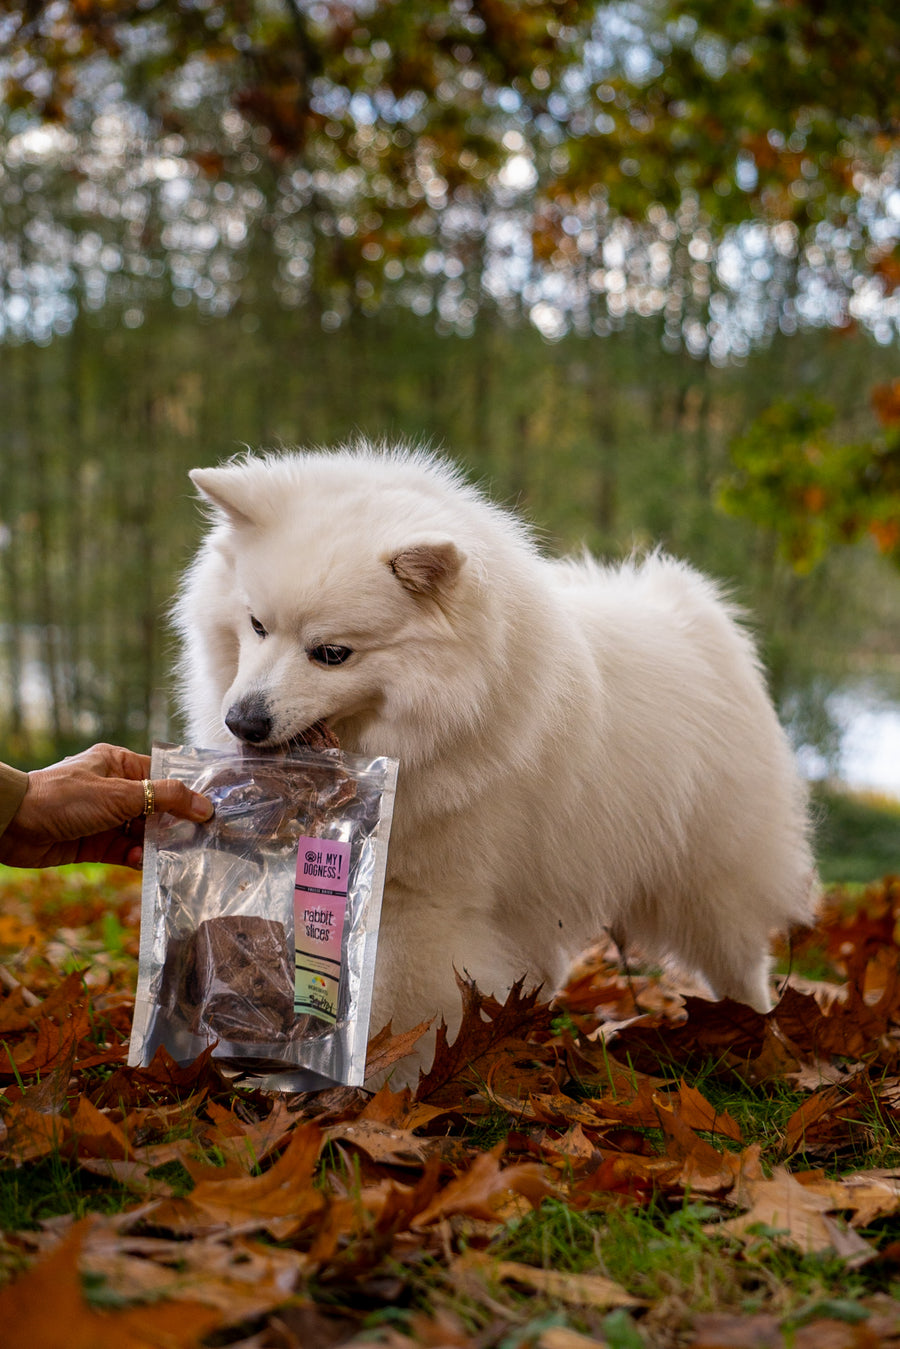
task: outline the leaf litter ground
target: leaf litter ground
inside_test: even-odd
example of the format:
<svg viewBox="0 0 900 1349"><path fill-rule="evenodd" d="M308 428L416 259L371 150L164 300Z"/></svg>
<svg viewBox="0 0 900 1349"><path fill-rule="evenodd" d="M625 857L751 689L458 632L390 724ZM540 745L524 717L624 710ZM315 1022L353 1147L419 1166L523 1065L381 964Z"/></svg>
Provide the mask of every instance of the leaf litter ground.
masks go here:
<svg viewBox="0 0 900 1349"><path fill-rule="evenodd" d="M793 941L792 962L777 1008L765 1017L735 1003L712 1004L658 974L629 974L599 949L586 958L554 1005L517 986L502 1005L461 977L462 1025L455 1039L439 1028L435 1061L414 1090L337 1088L318 1094L279 1096L236 1088L208 1054L182 1067L160 1052L147 1069L126 1067L136 969L139 888L131 873L81 867L61 872L2 873L0 926L0 1323L8 1349L240 1346L255 1349L361 1345L577 1349L589 1346L779 1346L844 1349L900 1342L900 881L890 878L861 892L830 891L820 926ZM384 1076L426 1029L397 1036L386 1026L370 1041L369 1067Z"/></svg>

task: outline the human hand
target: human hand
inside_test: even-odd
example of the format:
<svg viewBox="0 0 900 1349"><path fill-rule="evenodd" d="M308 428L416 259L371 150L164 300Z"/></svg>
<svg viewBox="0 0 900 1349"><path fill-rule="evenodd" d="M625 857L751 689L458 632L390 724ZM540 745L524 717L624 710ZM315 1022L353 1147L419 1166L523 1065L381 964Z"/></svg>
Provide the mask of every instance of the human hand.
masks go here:
<svg viewBox="0 0 900 1349"><path fill-rule="evenodd" d="M0 837L0 862L15 866L40 867L87 861L97 861L138 867L142 864L145 797L142 781L150 776L150 758L116 746L101 744L52 766L29 772L27 790L17 812ZM211 818L213 805L177 779L154 780L155 810L198 822Z"/></svg>

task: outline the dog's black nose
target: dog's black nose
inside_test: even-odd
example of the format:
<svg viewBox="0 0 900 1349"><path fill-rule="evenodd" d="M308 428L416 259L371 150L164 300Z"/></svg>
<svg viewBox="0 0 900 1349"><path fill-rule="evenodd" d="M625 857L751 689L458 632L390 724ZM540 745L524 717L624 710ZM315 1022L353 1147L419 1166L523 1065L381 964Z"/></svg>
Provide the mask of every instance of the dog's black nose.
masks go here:
<svg viewBox="0 0 900 1349"><path fill-rule="evenodd" d="M272 730L272 720L262 700L246 700L235 703L229 710L225 718L225 723L230 732L239 739L247 743L256 744L262 743L270 737Z"/></svg>

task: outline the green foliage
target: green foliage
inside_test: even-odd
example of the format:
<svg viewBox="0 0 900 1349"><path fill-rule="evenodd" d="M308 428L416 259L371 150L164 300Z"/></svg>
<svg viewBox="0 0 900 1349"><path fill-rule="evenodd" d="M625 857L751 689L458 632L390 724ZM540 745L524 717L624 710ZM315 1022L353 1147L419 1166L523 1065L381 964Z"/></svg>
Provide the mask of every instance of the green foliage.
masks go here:
<svg viewBox="0 0 900 1349"><path fill-rule="evenodd" d="M480 196L489 170L504 160L502 135L518 127L551 201L605 188L615 212L640 216L653 201L675 208L682 191L693 190L714 217L740 218L752 213L802 221L820 219L826 203L859 190L848 170L884 157L896 132L900 106L897 87L898 21L881 5L848 8L839 0L790 7L686 0L630 5L626 23L617 6L580 0L504 0L488 5L429 0L367 7L358 13L331 4L145 6L126 0L101 5L56 4L50 13L20 1L8 5L7 41L14 56L4 75L8 106L69 122L77 120L85 70L111 60L126 74L128 95L150 115L161 134L181 133L206 171L227 169L241 150L207 115L209 97L224 98L258 133L252 140L279 168L299 162L360 173L369 187L384 179L393 191L375 191L379 206L400 191L415 210L429 193L421 175L423 157L446 191L463 186ZM756 181L736 171L741 156L753 166Z"/></svg>
<svg viewBox="0 0 900 1349"><path fill-rule="evenodd" d="M836 440L831 433L837 416L834 407L821 402L796 398L779 401L762 413L730 447L734 470L720 487L718 502L727 511L777 534L780 555L802 574L810 572L835 545L855 543L868 534L882 552L900 561L900 432L891 425L881 436L861 441Z"/></svg>
<svg viewBox="0 0 900 1349"><path fill-rule="evenodd" d="M900 874L900 805L890 800L870 798L832 791L820 786L815 792L814 801L818 817L816 835L818 864L823 881L827 883L865 883L885 875Z"/></svg>
<svg viewBox="0 0 900 1349"><path fill-rule="evenodd" d="M465 329L487 295L503 294L554 337L571 325L603 332L626 312L665 313L673 342L682 331L695 351L734 324L711 321L710 293L732 300L714 267L717 247L737 224L757 220L773 230L761 305L782 317L810 273L838 298L828 321L845 319L855 277L875 278L888 293L900 279L895 233L884 218L900 119L897 71L900 21L890 7L822 0L785 6L736 0L640 0L626 6L582 0L417 0L360 7L326 3L160 4L63 0L51 6L13 0L4 8L2 87L8 145L2 197L10 238L23 235L39 213L54 222L52 266L63 272L59 246L69 228L87 240L68 251L69 277L57 279L93 307L100 289L117 302L154 293L167 272L176 292L221 309L251 290L243 276L247 241L267 251L284 302L312 293L335 323L355 309L372 313L390 294L419 313L427 306ZM42 237L33 230L10 264L26 290ZM544 281L556 298L564 278L571 297L534 302ZM625 268L604 256L604 242L626 253ZM36 142L20 136L37 125L55 132ZM182 214L170 189L174 179L188 208ZM497 250L492 225L507 236ZM616 231L623 218L639 228Z"/></svg>

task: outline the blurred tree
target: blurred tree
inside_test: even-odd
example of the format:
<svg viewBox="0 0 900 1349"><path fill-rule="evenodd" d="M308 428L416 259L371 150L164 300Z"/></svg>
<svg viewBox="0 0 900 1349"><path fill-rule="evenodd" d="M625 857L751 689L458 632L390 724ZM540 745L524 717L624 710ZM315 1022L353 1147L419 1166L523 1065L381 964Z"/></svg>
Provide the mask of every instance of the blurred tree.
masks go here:
<svg viewBox="0 0 900 1349"><path fill-rule="evenodd" d="M175 730L168 709L172 656L164 615L202 523L186 475L188 468L251 446L340 443L364 432L373 438L425 440L448 450L497 497L534 518L550 551L582 545L614 556L659 543L731 584L759 621L777 694L794 693L811 670L820 682L832 658L892 639L900 609L900 579L866 549L841 550L801 580L773 559L775 536L712 510L710 486L728 470L727 444L774 399L789 399L800 385L840 408L834 431L864 441L870 433L865 380L890 380L893 354L863 334L839 335L819 330L778 338L739 367L711 369L682 352L667 353L648 324L633 319L603 342L570 335L549 347L535 329L484 321L471 339L438 335L431 324L399 309L354 317L324 341L316 309L285 310L270 291L215 321L163 298L149 306L140 329L106 323L103 314L83 314L70 334L49 343L8 345L0 360L0 755L29 766L100 736L140 747Z"/></svg>
<svg viewBox="0 0 900 1349"><path fill-rule="evenodd" d="M262 312L273 289L285 309L309 305L319 334L393 301L445 332L471 333L481 313L479 376L471 391L472 444L488 439L486 393L499 325L524 313L545 338L608 333L635 315L654 318L665 348L724 363L801 326L866 327L885 346L896 340L900 301L900 15L895 5L822 0L237 0L5 0L0 15L0 337L45 339L70 333L84 311L113 307L130 329L143 325L162 296L217 316L243 305ZM889 553L899 548L895 394L881 393L882 431L842 440L823 411L791 402L778 404L735 443L735 472L721 496L730 509L774 527L792 564L807 569L834 543L870 534ZM625 466L614 447L621 408L593 377L580 438L607 447L592 498L604 532L618 528ZM687 453L699 487L709 483L710 400L689 375L676 393L675 420L696 422ZM540 414L526 385L510 479L515 491L527 482L531 450L560 421L550 405L564 394L558 380ZM129 414L135 431L154 422L146 407ZM655 526L665 532L668 506L661 497ZM22 428L22 454L40 427Z"/></svg>
<svg viewBox="0 0 900 1349"><path fill-rule="evenodd" d="M833 546L871 537L879 551L900 565L900 379L874 387L872 400L881 429L874 437L851 442L833 438L836 411L831 405L793 399L777 402L767 409L730 448L735 471L724 481L718 498L726 510L776 534L782 556L800 573L810 572Z"/></svg>
<svg viewBox="0 0 900 1349"><path fill-rule="evenodd" d="M35 120L67 134L50 143L66 171L81 176L80 207L108 217L128 196L167 198L169 221L131 200L132 240L145 252L204 253L202 224L235 246L249 227L267 231L281 263L280 292L289 304L310 288L327 294L327 323L340 322L353 307L371 313L389 290L418 311L468 331L486 289L495 303L524 307L547 338L572 328L607 332L626 312L665 313L669 342L684 339L695 354L745 354L749 340L812 315L845 323L854 313L868 317L899 282L900 16L893 5L847 5L846 0L8 0L0 17L1 82L14 166L29 144L14 144ZM234 280L181 270L187 287L212 284L220 296ZM179 182L194 208L175 228L173 196Z"/></svg>
<svg viewBox="0 0 900 1349"><path fill-rule="evenodd" d="M225 170L241 147L228 106L256 130L253 143L277 165L307 163L337 170L351 168L407 208L460 187L481 193L488 171L505 163L510 149L527 152L549 197L603 187L615 213L640 216L653 201L674 209L682 192L693 188L713 219L759 216L813 223L849 205L896 147L900 124L900 19L892 5L847 6L844 0L640 0L627 4L578 0L393 0L380 4L346 0L183 0L175 5L153 0L7 0L3 25L6 102L52 121L76 122L107 59L129 98L149 116L155 134L179 133L207 172ZM508 143L511 129L519 129L524 144Z"/></svg>

